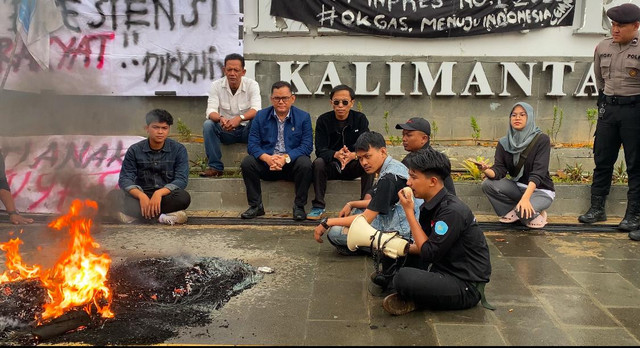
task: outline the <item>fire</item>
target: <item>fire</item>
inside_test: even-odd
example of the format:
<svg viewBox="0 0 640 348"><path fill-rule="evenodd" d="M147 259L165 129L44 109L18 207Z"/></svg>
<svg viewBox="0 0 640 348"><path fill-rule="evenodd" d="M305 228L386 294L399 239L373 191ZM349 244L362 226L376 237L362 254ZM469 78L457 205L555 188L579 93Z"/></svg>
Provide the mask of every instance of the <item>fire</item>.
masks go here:
<svg viewBox="0 0 640 348"><path fill-rule="evenodd" d="M94 241L90 233L93 222L93 218L97 212L98 206L95 201L87 200L83 201L74 200L67 214L62 216L50 223L49 227L58 230L68 230L70 237L70 241L67 249L51 269L41 271L42 267L37 265L30 267L24 265L18 251L18 247L22 242L17 238L0 245L0 249L6 252L6 262L7 270L0 277L0 283L31 278L39 278L43 285L47 289L49 300L44 306L42 320L58 317L74 307L82 306L90 315L93 305L103 318L109 318L114 316L110 309L112 294L106 283L111 260L107 254L98 255L94 253L94 249L99 248L99 244Z"/></svg>

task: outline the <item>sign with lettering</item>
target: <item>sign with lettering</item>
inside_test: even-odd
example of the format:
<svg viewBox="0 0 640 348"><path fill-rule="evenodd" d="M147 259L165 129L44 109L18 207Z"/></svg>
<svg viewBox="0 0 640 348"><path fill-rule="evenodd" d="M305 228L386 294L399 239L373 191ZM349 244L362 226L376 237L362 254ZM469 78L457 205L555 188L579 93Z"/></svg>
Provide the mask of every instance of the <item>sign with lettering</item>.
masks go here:
<svg viewBox="0 0 640 348"><path fill-rule="evenodd" d="M285 0L272 0L271 15L295 20L312 27L326 27L342 31L375 35L434 38L439 37L451 37L477 35L522 30L572 25L576 0L354 0L311 0L296 2Z"/></svg>
<svg viewBox="0 0 640 348"><path fill-rule="evenodd" d="M59 94L143 96L156 95L206 96L211 81L221 77L224 58L228 53L243 53L242 30L243 16L240 12L238 0L206 0L188 1L168 0L156 1L104 0L57 1L56 14L64 25L59 29L45 34L49 35L49 70L42 70L21 40L16 41L16 21L19 11L19 1L0 1L0 70L0 76L4 77L9 67L5 89L32 92L48 91ZM33 18L52 18L45 16L37 17L40 4L38 0ZM36 30L32 22L29 30Z"/></svg>
<svg viewBox="0 0 640 348"><path fill-rule="evenodd" d="M66 210L68 204L75 198L90 199L102 201L108 192L118 187L119 174L124 157L129 146L146 138L138 136L95 136L81 135L71 136L55 135L53 136L4 137L0 140L0 147L5 158L5 172L18 210L22 212L35 213L58 213Z"/></svg>

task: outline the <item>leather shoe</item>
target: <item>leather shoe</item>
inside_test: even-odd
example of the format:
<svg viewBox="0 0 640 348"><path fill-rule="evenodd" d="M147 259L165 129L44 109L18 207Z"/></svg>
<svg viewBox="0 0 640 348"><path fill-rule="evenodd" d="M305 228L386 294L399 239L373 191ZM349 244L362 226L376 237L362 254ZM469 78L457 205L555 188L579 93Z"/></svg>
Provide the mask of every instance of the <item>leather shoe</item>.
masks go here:
<svg viewBox="0 0 640 348"><path fill-rule="evenodd" d="M293 211L293 219L296 221L301 221L306 220L306 213L303 207L294 206Z"/></svg>
<svg viewBox="0 0 640 348"><path fill-rule="evenodd" d="M636 241L640 241L640 230L635 230L637 231L632 231L628 233L629 238L632 240Z"/></svg>
<svg viewBox="0 0 640 348"><path fill-rule="evenodd" d="M266 215L262 204L256 207L251 207L241 214L241 218L244 219L252 219L258 216Z"/></svg>
<svg viewBox="0 0 640 348"><path fill-rule="evenodd" d="M218 170L211 168L209 168L199 174L202 177L219 177L223 175L223 171Z"/></svg>

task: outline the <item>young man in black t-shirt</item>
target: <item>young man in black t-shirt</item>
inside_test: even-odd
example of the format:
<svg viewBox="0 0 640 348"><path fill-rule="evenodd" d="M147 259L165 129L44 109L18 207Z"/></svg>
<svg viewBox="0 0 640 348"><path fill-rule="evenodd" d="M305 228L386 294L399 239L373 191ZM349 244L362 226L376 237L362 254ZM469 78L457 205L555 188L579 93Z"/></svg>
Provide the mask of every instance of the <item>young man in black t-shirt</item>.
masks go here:
<svg viewBox="0 0 640 348"><path fill-rule="evenodd" d="M398 191L405 187L408 176L408 170L402 163L388 156L384 137L378 132L366 132L359 137L355 145L358 160L367 174L379 174L379 179L374 183L371 193L371 199L360 200L347 202L339 214L338 218L322 219L314 232L314 238L321 243L323 234L328 230L328 239L336 248L339 253L345 255L351 255L359 253L347 249L347 240L348 228L357 215L362 214L370 225L380 231L397 231L404 239L410 239L410 229L403 209L398 203Z"/></svg>

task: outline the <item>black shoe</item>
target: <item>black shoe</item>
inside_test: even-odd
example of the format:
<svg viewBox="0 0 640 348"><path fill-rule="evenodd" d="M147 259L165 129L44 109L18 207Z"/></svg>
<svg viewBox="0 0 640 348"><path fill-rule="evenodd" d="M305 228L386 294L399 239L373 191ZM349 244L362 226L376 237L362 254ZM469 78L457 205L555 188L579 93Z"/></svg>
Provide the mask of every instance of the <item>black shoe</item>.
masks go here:
<svg viewBox="0 0 640 348"><path fill-rule="evenodd" d="M624 231L637 231L640 227L640 202L630 201L628 203L625 215L623 219L618 226L618 229Z"/></svg>
<svg viewBox="0 0 640 348"><path fill-rule="evenodd" d="M606 221L607 219L605 210L605 206L606 196L601 196L591 195L591 206L587 212L583 215L579 216L578 220L582 223L588 223L588 224L601 221Z"/></svg>
<svg viewBox="0 0 640 348"><path fill-rule="evenodd" d="M361 252L359 250L353 251L352 251L346 246L338 245L334 245L338 254L345 256L356 256L361 255Z"/></svg>
<svg viewBox="0 0 640 348"><path fill-rule="evenodd" d="M628 235L630 239L636 241L640 241L640 230L635 230L637 231L630 231Z"/></svg>
<svg viewBox="0 0 640 348"><path fill-rule="evenodd" d="M306 220L306 213L303 207L294 206L293 211L293 219L296 221L302 221Z"/></svg>
<svg viewBox="0 0 640 348"><path fill-rule="evenodd" d="M369 281L368 284L367 289L370 294L375 297L383 297L383 298L393 293L392 289L386 286L381 286L377 284L372 281Z"/></svg>
<svg viewBox="0 0 640 348"><path fill-rule="evenodd" d="M258 216L266 215L262 204L256 207L251 207L241 214L241 218L244 219L252 219Z"/></svg>

